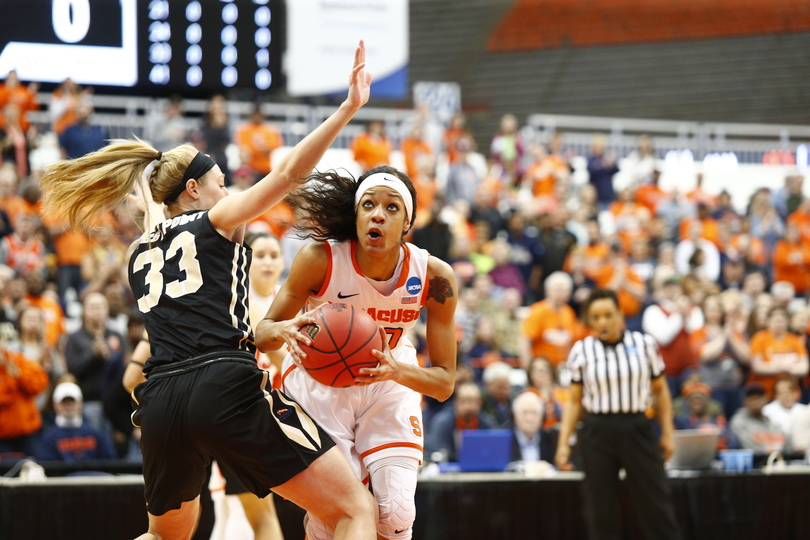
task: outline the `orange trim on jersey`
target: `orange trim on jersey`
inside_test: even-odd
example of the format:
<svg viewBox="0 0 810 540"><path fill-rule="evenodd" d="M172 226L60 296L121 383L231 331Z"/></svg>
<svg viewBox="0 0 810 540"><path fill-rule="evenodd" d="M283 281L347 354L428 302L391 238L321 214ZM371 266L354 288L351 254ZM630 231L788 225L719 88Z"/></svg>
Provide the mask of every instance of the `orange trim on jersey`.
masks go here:
<svg viewBox="0 0 810 540"><path fill-rule="evenodd" d="M326 250L327 258L327 264L325 280L317 294L313 296L319 297L323 296L327 289L329 285L331 279L333 262L331 245L327 242L323 242Z"/></svg>
<svg viewBox="0 0 810 540"><path fill-rule="evenodd" d="M352 240L350 243L350 254L352 265L356 273L361 276L365 277L360 268L356 258L357 241Z"/></svg>
<svg viewBox="0 0 810 540"><path fill-rule="evenodd" d="M425 306L428 298L429 286L429 282L427 274L427 268L424 277L424 282L423 289L420 300L420 306Z"/></svg>
<svg viewBox="0 0 810 540"><path fill-rule="evenodd" d="M404 249L405 254L402 267L403 271L401 273L400 278L397 284L396 288L402 288L405 284L409 275L410 251L406 244L402 243L401 245Z"/></svg>
<svg viewBox="0 0 810 540"><path fill-rule="evenodd" d="M401 447L408 448L412 448L422 452L424 447L415 443L401 442L396 443L390 443L379 446L366 451L359 457L364 458L371 454L384 450L391 448Z"/></svg>
<svg viewBox="0 0 810 540"><path fill-rule="evenodd" d="M287 369L281 377L281 380L280 387L283 388L286 377L295 369L298 367L294 364Z"/></svg>

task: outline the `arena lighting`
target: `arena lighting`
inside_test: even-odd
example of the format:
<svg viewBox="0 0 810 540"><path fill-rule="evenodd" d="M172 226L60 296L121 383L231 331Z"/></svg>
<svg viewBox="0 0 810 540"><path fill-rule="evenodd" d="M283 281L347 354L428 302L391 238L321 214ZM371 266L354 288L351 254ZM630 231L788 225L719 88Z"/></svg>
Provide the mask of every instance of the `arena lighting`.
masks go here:
<svg viewBox="0 0 810 540"><path fill-rule="evenodd" d="M801 144L797 147L796 154L796 165L799 171L803 173L807 172L810 162L808 154L808 148L806 144Z"/></svg>
<svg viewBox="0 0 810 540"><path fill-rule="evenodd" d="M664 159L664 165L668 172L679 174L677 173L693 174L695 161L692 151L688 149L674 149L666 152Z"/></svg>
<svg viewBox="0 0 810 540"><path fill-rule="evenodd" d="M739 165L737 155L733 152L725 152L721 153L710 153L705 156L703 160L703 164L704 172L709 173L727 173L736 171Z"/></svg>

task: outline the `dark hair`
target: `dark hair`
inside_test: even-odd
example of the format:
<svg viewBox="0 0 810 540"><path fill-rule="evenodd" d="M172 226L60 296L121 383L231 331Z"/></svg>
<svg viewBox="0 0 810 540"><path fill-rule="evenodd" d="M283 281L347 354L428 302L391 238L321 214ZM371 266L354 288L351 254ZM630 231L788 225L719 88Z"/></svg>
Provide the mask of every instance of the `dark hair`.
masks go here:
<svg viewBox="0 0 810 540"><path fill-rule="evenodd" d="M356 227L355 194L360 183L368 176L378 173L386 173L397 177L405 184L413 200L413 211L409 219L412 228L417 208L415 188L407 175L390 166L382 166L371 169L356 179L347 172L347 176L343 176L332 170L324 172L315 172L307 178L303 186L292 193L287 199L290 204L301 213L301 218L296 226L302 233L304 237L318 241L333 240L340 242L357 239Z"/></svg>
<svg viewBox="0 0 810 540"><path fill-rule="evenodd" d="M542 363L548 367L551 375L551 379L553 384L558 384L558 377L557 372L553 364L546 358L537 356L531 359L528 365L525 369L527 376L529 386L533 386L533 383L531 375L532 370L535 364Z"/></svg>
<svg viewBox="0 0 810 540"><path fill-rule="evenodd" d="M246 234L244 240L244 244L249 247L258 240L264 238L268 238L273 239L280 243L279 239L273 234L268 232L262 231L257 232L250 232Z"/></svg>
<svg viewBox="0 0 810 540"><path fill-rule="evenodd" d="M617 294L614 290L596 288L592 290L589 296L582 306L581 319L587 321L589 309L592 304L598 300L607 299L611 300L618 309L620 307Z"/></svg>

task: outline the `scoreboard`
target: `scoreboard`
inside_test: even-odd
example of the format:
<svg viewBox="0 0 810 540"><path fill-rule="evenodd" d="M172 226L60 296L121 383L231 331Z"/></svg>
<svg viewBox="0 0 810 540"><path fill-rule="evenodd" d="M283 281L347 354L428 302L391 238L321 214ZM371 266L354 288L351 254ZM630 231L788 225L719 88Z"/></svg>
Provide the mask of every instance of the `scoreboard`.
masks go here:
<svg viewBox="0 0 810 540"><path fill-rule="evenodd" d="M81 85L124 88L141 95L165 95L174 92L189 96L232 90L255 90L271 93L284 90L281 60L284 43L284 1L278 0L0 0L0 80L14 68L23 82L58 83L69 77Z"/></svg>

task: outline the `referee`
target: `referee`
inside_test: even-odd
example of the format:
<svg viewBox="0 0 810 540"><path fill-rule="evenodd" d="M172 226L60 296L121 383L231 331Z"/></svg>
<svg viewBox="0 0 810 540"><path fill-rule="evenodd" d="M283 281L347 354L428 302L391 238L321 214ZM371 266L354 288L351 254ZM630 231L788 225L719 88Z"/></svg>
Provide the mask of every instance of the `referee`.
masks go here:
<svg viewBox="0 0 810 540"><path fill-rule="evenodd" d="M572 376L568 403L564 410L555 460L561 471L569 467L570 450L569 439L584 409L587 414L579 434L584 480L587 518L592 539L621 539L621 513L619 505L620 469L625 468L627 485L646 538L660 540L679 538L670 491L663 463L673 452L672 403L664 375L664 365L653 338L640 332L624 330L624 322L615 291L595 289L585 303L583 314L593 335L575 343L569 356L568 363ZM650 402L655 407L662 434L660 441L656 440L652 425L645 412Z"/></svg>

